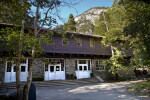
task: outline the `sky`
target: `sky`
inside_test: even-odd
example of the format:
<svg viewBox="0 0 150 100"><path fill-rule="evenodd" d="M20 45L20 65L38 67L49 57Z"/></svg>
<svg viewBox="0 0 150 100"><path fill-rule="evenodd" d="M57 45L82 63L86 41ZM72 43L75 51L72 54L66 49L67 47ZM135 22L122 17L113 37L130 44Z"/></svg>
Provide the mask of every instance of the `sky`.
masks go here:
<svg viewBox="0 0 150 100"><path fill-rule="evenodd" d="M72 13L74 17L79 15L83 13L89 9L95 7L111 7L113 3L114 0L73 0L73 2L77 2L77 4L71 7L61 7L60 10L60 17L63 19L60 20L57 18L58 25L62 25L69 20L68 19L68 18L71 13Z"/></svg>

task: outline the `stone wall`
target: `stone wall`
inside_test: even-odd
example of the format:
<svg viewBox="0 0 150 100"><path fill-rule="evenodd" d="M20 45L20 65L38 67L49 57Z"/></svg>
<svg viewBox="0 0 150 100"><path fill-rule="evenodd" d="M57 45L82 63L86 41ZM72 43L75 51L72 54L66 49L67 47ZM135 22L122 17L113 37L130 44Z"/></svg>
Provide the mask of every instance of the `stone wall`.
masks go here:
<svg viewBox="0 0 150 100"><path fill-rule="evenodd" d="M44 78L44 63L40 58L36 58L38 59L35 59L33 68L32 77L36 77L43 76Z"/></svg>
<svg viewBox="0 0 150 100"><path fill-rule="evenodd" d="M0 59L0 83L3 83L4 82L5 70L5 61L2 61L2 59Z"/></svg>
<svg viewBox="0 0 150 100"><path fill-rule="evenodd" d="M77 75L75 73L75 69L76 65L75 64L76 60L74 59L66 59L65 62L65 68L66 74L72 74Z"/></svg>

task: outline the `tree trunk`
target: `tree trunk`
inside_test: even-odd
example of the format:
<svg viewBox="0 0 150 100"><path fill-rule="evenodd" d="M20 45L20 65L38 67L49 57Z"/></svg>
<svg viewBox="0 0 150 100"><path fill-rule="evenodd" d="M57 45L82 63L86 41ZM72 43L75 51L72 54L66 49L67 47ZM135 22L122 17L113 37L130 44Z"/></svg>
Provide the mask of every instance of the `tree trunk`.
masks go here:
<svg viewBox="0 0 150 100"><path fill-rule="evenodd" d="M35 57L35 43L32 48L31 62L31 65L29 65L29 70L27 80L27 84L26 85L24 97L25 97L24 100L28 100L28 96L31 83L31 78L33 65ZM37 34L37 25L38 17L39 7L39 3L37 3L36 11L36 15L34 25L34 38L36 38Z"/></svg>
<svg viewBox="0 0 150 100"><path fill-rule="evenodd" d="M20 90L21 92L20 83L20 67L21 55L23 43L22 42L23 35L24 31L24 28L25 18L23 14L22 26L21 29L20 38L18 50L18 52L16 64L16 80L17 94L17 99L20 100L21 100L21 95Z"/></svg>

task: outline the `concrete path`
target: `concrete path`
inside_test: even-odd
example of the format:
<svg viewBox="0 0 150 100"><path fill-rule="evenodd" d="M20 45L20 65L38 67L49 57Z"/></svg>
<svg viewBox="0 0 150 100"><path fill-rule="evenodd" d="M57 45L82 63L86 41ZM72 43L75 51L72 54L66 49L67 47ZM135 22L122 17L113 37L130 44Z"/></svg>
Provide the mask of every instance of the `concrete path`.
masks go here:
<svg viewBox="0 0 150 100"><path fill-rule="evenodd" d="M134 83L136 82L118 82L116 83L102 83L96 84L74 85L63 86L47 87L41 87L37 88L37 100L150 100L150 98L148 98L138 97L131 94L127 93L125 87Z"/></svg>

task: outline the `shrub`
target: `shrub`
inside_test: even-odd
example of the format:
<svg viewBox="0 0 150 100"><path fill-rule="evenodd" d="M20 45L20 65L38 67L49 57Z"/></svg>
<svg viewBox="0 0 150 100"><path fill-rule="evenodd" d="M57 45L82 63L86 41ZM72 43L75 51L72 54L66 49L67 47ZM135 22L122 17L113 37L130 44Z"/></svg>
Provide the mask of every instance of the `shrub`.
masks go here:
<svg viewBox="0 0 150 100"><path fill-rule="evenodd" d="M95 77L94 76L94 73L90 73L91 78Z"/></svg>
<svg viewBox="0 0 150 100"><path fill-rule="evenodd" d="M32 81L44 81L44 77L42 76L38 76L40 77L34 77L33 76Z"/></svg>

